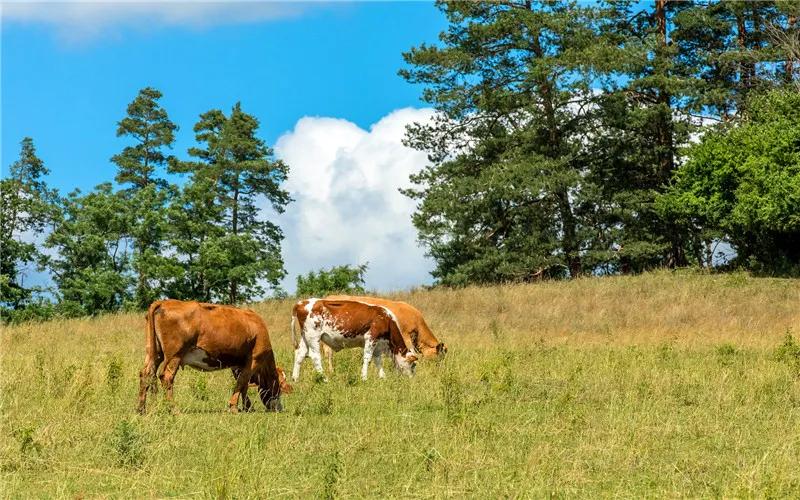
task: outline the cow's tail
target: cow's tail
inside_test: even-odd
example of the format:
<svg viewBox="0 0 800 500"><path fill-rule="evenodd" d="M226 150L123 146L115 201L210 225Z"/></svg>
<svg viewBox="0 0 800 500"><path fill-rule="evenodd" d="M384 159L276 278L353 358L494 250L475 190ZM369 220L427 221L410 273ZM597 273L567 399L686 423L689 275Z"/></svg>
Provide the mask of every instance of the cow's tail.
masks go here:
<svg viewBox="0 0 800 500"><path fill-rule="evenodd" d="M152 380L156 377L157 371L160 364L164 357L163 349L159 338L156 331L155 319L155 315L159 310L161 306L161 302L155 302L149 307L146 318L146 350L145 365L141 374ZM156 383L151 383L151 388L154 392L157 388Z"/></svg>
<svg viewBox="0 0 800 500"><path fill-rule="evenodd" d="M296 326L298 322L296 311L293 309L291 321L291 336L293 347L296 351L299 346L299 341L296 330Z"/></svg>

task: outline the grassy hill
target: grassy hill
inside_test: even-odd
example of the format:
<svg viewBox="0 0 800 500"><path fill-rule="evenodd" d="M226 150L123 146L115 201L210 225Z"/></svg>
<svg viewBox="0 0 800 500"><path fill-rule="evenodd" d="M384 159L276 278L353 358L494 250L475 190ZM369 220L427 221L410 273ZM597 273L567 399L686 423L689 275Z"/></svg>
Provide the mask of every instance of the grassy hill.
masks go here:
<svg viewBox="0 0 800 500"><path fill-rule="evenodd" d="M233 381L229 373L178 372L175 389L180 415L170 415L158 394L145 417L133 412L144 347L144 314L126 314L5 327L2 333L2 421L0 425L0 469L3 497L158 497L389 496L394 497L599 496L799 496L800 349L786 334L800 331L800 284L797 280L757 279L740 274L714 275L662 272L635 277L590 278L569 282L409 292L395 295L421 308L434 332L450 346L445 363L421 363L416 377L359 380L360 353L353 349L336 354L337 371L328 384L314 382L308 361L283 414L256 413L231 415L224 412ZM253 305L268 323L280 364L288 368L292 359L289 332L290 300Z"/></svg>

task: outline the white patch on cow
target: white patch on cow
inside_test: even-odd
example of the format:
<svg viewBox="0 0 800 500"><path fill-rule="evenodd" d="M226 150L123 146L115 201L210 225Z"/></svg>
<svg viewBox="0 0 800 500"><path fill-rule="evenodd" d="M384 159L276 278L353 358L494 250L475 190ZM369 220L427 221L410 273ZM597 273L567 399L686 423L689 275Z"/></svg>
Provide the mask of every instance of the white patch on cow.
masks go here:
<svg viewBox="0 0 800 500"><path fill-rule="evenodd" d="M407 356L397 352L394 356L394 361L397 368L402 374L410 377L414 375L416 366L416 361L412 362L408 361Z"/></svg>
<svg viewBox="0 0 800 500"><path fill-rule="evenodd" d="M210 358L211 358L205 350L195 347L194 347L185 354L181 359L181 366L189 366L196 369L204 371L214 371L222 368L221 364L209 364L205 361Z"/></svg>
<svg viewBox="0 0 800 500"><path fill-rule="evenodd" d="M312 299L308 299L308 301L305 307L306 312L310 314L312 310L314 305L318 299L314 298L310 298Z"/></svg>

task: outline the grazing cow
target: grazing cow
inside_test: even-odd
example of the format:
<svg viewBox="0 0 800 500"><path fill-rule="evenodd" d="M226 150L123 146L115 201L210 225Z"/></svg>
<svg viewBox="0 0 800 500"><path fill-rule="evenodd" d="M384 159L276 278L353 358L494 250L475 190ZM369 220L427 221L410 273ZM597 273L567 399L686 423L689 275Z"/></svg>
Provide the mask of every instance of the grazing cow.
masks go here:
<svg viewBox="0 0 800 500"><path fill-rule="evenodd" d="M144 412L147 390L154 386L158 367L163 361L163 369L159 377L166 392L166 400L173 403L173 383L178 368L187 365L200 370L209 371L230 368L234 370L236 382L233 394L229 401L229 410L235 413L240 395L248 408L247 390L251 380L257 383L259 395L268 411L282 411L280 393L288 388L282 385L265 323L255 312L228 306L173 300L163 300L152 303L147 314L146 347L145 363L140 373L139 412Z"/></svg>
<svg viewBox="0 0 800 500"><path fill-rule="evenodd" d="M391 352L396 367L404 374L410 376L414 373L417 357L412 346L404 341L395 317L387 308L350 300L337 300L307 299L294 304L292 319L292 337L295 350L295 359L292 375L293 381L298 379L301 365L306 356L310 357L317 372L323 374L320 343L326 344L334 351L354 347L363 347L362 379L367 380L369 362L373 361L379 371L379 377L384 377L382 366L382 353ZM300 334L295 331L298 325Z"/></svg>
<svg viewBox="0 0 800 500"><path fill-rule="evenodd" d="M447 351L447 347L435 337L425 321L421 312L416 308L405 302L373 297L361 296L334 295L326 297L326 300L351 300L384 307L391 311L398 322L406 344L410 342L414 349L419 352L426 358L443 358ZM333 362L329 361L328 365L332 367Z"/></svg>

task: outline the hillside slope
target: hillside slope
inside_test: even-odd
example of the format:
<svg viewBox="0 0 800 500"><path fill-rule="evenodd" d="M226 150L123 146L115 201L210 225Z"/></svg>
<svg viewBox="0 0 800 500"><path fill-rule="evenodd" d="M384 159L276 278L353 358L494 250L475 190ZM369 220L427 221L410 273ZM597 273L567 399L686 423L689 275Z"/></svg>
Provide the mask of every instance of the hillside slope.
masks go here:
<svg viewBox="0 0 800 500"><path fill-rule="evenodd" d="M409 292L394 295L421 308L435 333L451 347L446 361L420 363L417 377L359 380L360 353L355 349L336 354L337 371L328 384L315 382L308 362L283 414L256 413L231 415L224 412L232 384L230 373L181 370L174 385L180 415L172 416L157 394L147 416L133 412L144 345L143 313L20 325L2 329L0 468L3 497L165 497L379 496L384 497L543 496L555 493L573 496L800 496L799 443L795 432L800 419L800 346L785 335L800 330L800 282L789 280L660 272L637 277L587 278L579 281ZM279 364L290 366L289 318L291 299L253 305L269 324Z"/></svg>

